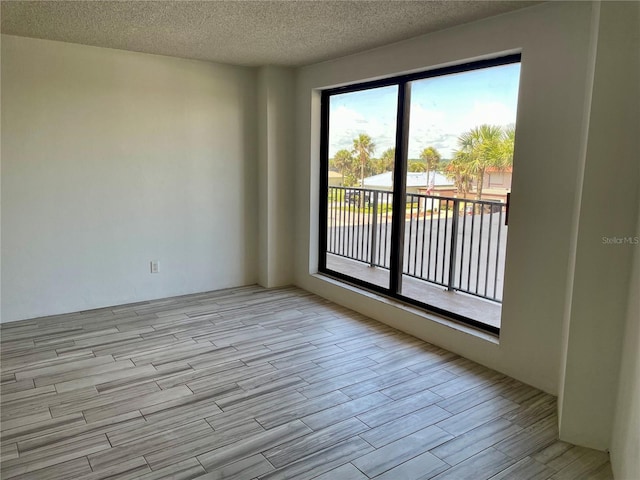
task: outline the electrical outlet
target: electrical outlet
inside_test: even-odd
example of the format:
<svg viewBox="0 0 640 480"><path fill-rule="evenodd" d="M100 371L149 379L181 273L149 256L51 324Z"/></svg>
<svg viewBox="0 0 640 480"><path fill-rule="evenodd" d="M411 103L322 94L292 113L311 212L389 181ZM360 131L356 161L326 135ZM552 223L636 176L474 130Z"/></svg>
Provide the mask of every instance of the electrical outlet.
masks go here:
<svg viewBox="0 0 640 480"><path fill-rule="evenodd" d="M159 271L159 261L155 260L150 262L150 269L151 273L158 273Z"/></svg>

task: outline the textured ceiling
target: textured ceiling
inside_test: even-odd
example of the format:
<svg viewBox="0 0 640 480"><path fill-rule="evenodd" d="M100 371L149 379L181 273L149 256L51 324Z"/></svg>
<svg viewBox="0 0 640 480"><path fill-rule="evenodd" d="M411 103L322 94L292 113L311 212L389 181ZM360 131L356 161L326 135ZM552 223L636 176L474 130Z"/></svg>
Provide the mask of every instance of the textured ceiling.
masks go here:
<svg viewBox="0 0 640 480"><path fill-rule="evenodd" d="M326 1L276 1L37 1L3 0L1 6L1 33L142 52L250 66L267 65L299 66L342 56L434 31L529 6L540 2L528 1Z"/></svg>

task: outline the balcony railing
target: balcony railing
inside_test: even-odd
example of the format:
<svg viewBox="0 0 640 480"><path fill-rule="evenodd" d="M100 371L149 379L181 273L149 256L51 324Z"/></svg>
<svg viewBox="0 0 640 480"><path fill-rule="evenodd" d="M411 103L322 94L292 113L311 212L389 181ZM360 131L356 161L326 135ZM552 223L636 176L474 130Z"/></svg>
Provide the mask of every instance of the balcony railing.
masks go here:
<svg viewBox="0 0 640 480"><path fill-rule="evenodd" d="M506 205L498 201L451 198L409 193L406 197L403 268L402 274L453 290L473 295L501 303L507 229L505 223ZM358 188L329 186L327 230L327 253L343 257L384 269L390 269L392 198L392 192Z"/></svg>

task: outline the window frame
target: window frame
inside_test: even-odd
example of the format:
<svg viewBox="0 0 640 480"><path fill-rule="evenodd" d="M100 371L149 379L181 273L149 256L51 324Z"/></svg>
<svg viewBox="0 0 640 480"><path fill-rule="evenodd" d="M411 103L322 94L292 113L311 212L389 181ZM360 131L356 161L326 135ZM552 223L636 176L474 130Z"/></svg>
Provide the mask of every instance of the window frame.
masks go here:
<svg viewBox="0 0 640 480"><path fill-rule="evenodd" d="M404 215L398 211L404 206L406 197L407 154L408 149L411 93L411 82L431 78L517 63L521 63L521 53L516 53L407 74L394 76L382 79L355 83L321 91L321 114L319 211L318 272L344 282L391 298L407 304L494 334L499 336L500 328L485 324L479 321L403 295L397 291L401 283L404 248ZM398 94L396 120L396 135L393 186L393 213L392 217L389 286L384 287L327 268L328 188L329 154L329 114L330 98L335 95L368 90L388 86L398 86Z"/></svg>

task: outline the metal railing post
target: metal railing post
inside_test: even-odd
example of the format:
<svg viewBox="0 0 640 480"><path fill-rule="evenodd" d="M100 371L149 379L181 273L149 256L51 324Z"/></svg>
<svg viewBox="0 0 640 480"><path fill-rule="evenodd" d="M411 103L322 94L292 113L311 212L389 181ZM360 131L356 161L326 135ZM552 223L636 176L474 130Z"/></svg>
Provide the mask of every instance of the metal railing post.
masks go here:
<svg viewBox="0 0 640 480"><path fill-rule="evenodd" d="M456 254L457 248L458 227L459 207L459 200L454 198L453 203L453 214L451 232L450 259L449 257L449 273L448 277L447 290L451 291L455 290L454 286Z"/></svg>
<svg viewBox="0 0 640 480"><path fill-rule="evenodd" d="M375 191L370 193L374 194L373 195L373 206L372 233L371 245L370 260L370 266L372 267L376 266L375 257L375 253L377 249L378 234L377 230L378 222L378 192Z"/></svg>

